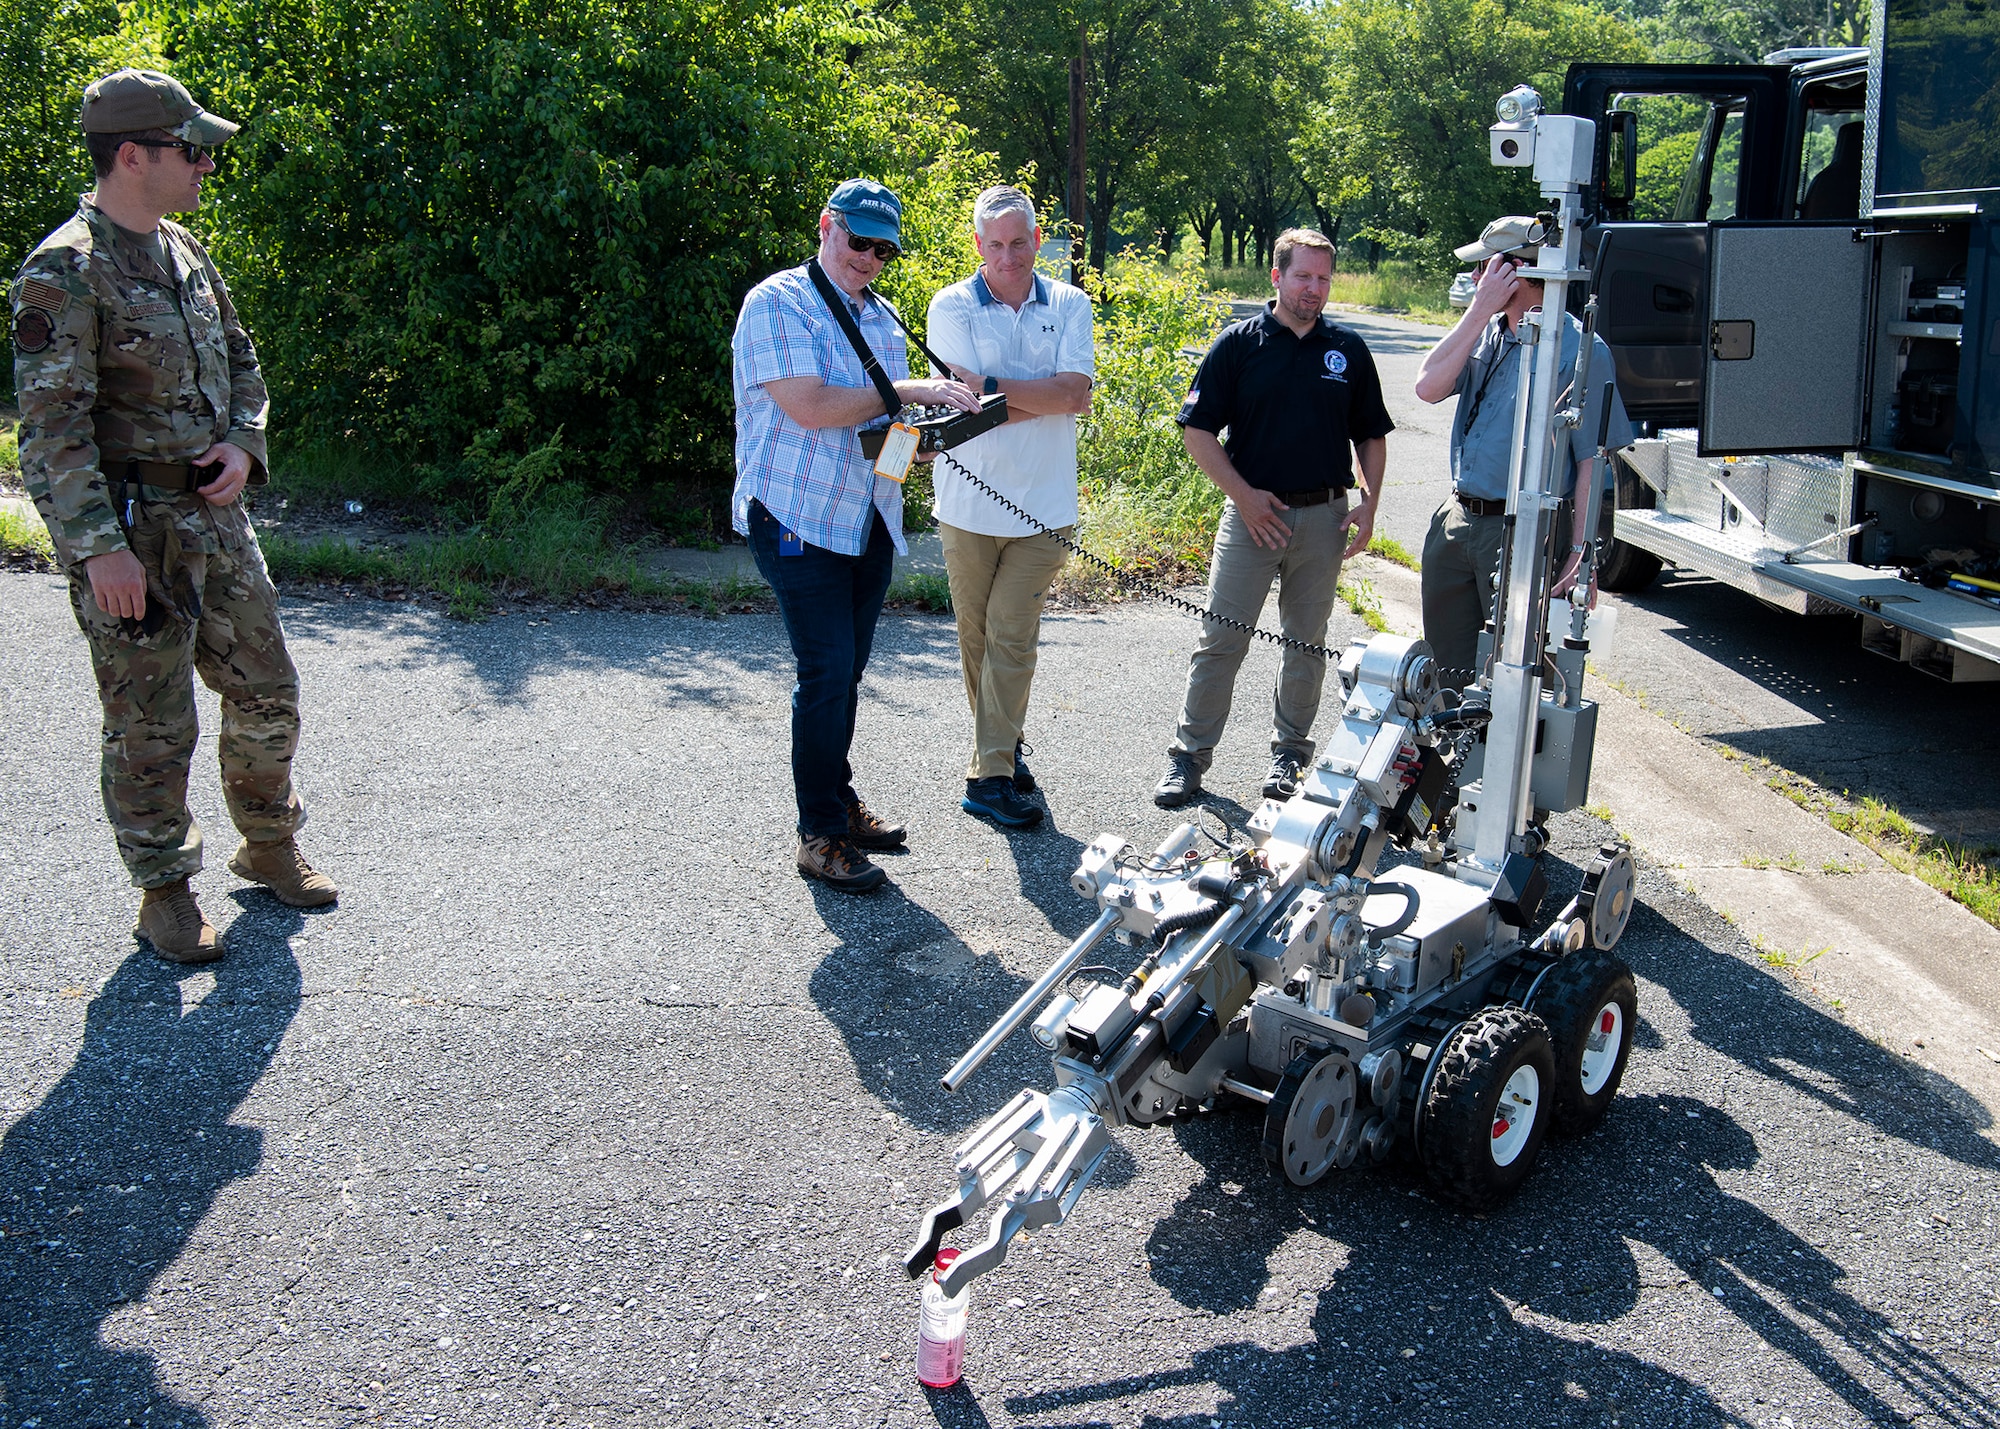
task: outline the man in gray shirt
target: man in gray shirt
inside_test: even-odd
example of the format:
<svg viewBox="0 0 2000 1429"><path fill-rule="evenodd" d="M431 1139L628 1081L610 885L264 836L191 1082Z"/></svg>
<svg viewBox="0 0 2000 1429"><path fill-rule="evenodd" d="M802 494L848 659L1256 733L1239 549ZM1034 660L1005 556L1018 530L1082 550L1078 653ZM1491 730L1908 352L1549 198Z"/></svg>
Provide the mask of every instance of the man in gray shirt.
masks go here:
<svg viewBox="0 0 2000 1429"><path fill-rule="evenodd" d="M1517 324L1526 313L1541 307L1543 287L1527 267L1535 261L1534 219L1510 216L1489 224L1480 240L1455 250L1462 260L1483 260L1472 302L1455 328L1425 357L1416 383L1415 394L1428 404L1459 397L1449 447L1454 489L1434 515L1421 554L1423 630L1447 682L1460 687L1473 681L1478 635L1494 611L1513 446L1520 349ZM1613 359L1607 344L1593 338L1592 392L1583 422L1567 435L1568 465L1558 484L1565 498L1589 478ZM1557 596L1569 590L1590 532L1583 531L1572 506L1569 520L1558 524L1558 550L1567 550L1553 588ZM1581 323L1566 314L1561 325L1560 380L1572 382L1582 337ZM1613 450L1631 442L1631 427L1614 387L1606 446ZM1613 480L1609 467L1598 477L1608 492Z"/></svg>

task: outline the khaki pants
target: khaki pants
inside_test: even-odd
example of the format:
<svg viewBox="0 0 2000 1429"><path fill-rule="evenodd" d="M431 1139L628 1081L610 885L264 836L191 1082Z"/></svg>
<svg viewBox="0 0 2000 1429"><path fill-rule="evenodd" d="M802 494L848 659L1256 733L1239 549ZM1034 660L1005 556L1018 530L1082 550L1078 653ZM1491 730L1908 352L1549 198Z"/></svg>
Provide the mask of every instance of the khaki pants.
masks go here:
<svg viewBox="0 0 2000 1429"><path fill-rule="evenodd" d="M1347 503L1344 498L1321 505L1290 509L1284 516L1293 533L1287 546L1274 550L1256 544L1233 502L1226 502L1214 543L1209 579L1209 611L1254 626L1277 579L1280 633L1308 644L1324 644L1335 598L1347 528ZM1206 772L1230 710L1235 678L1252 636L1247 632L1206 619L1189 669L1182 711L1170 753L1188 754ZM1319 705L1326 668L1325 657L1292 647L1283 650L1274 699L1272 749L1288 748L1307 761L1315 748L1310 733Z"/></svg>
<svg viewBox="0 0 2000 1429"><path fill-rule="evenodd" d="M282 635L275 590L240 502L200 513L214 533L214 551L188 550L163 507L142 510L130 535L131 548L145 568L148 606L163 613L158 629L151 635L98 609L82 564L67 571L72 609L89 644L103 712L101 780L105 810L134 886L151 888L193 876L202 868L202 837L186 804L187 785L198 736L193 674L222 696L218 745L224 799L236 828L251 842L281 841L294 835L306 817L290 776L299 734L299 680Z"/></svg>
<svg viewBox="0 0 2000 1429"><path fill-rule="evenodd" d="M1476 678L1475 663L1478 635L1493 613L1498 570L1506 524L1504 515L1474 516L1449 495L1433 515L1422 551L1421 596L1424 638L1431 646L1444 683L1454 688L1462 688Z"/></svg>
<svg viewBox="0 0 2000 1429"><path fill-rule="evenodd" d="M1444 683L1459 689L1475 680L1478 636L1495 611L1498 575L1506 533L1505 515L1473 516L1452 495L1435 512L1423 547L1421 596L1424 637L1431 646ZM1574 519L1573 506L1566 498L1553 512L1547 576L1551 583L1565 561Z"/></svg>
<svg viewBox="0 0 2000 1429"><path fill-rule="evenodd" d="M1051 583L1067 559L1067 550L1046 536L995 537L962 530L941 522L940 533L958 632L962 670L974 722L974 751L965 776L970 780L1012 774L1016 741L1021 739L1036 662L1041 617ZM1073 528L1063 527L1057 533L1067 538Z"/></svg>

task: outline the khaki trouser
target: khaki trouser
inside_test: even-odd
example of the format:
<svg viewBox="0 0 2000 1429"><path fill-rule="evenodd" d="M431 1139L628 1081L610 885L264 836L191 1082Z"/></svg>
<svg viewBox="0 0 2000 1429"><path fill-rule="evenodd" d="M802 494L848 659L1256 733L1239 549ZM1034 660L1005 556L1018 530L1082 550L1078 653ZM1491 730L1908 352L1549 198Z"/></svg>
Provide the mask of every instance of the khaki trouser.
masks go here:
<svg viewBox="0 0 2000 1429"><path fill-rule="evenodd" d="M1433 515L1422 551L1421 596L1424 638L1431 646L1445 684L1460 689L1477 677L1474 668L1479 632L1492 615L1505 526L1505 515L1473 516L1449 495Z"/></svg>
<svg viewBox="0 0 2000 1429"><path fill-rule="evenodd" d="M1215 539L1209 576L1209 611L1252 626L1257 622L1275 578L1278 582L1279 627L1283 635L1316 646L1324 643L1335 598L1347 530L1347 503L1343 497L1322 505L1294 508L1283 514L1292 532L1288 545L1274 550L1256 544L1233 502L1226 502ZM1205 772L1230 712L1235 678L1252 636L1248 632L1205 619L1189 669L1182 710L1170 752L1190 755ZM1309 734L1318 710L1326 668L1325 657L1289 646L1283 650L1273 704L1272 750L1289 749L1309 761L1315 745Z"/></svg>
<svg viewBox="0 0 2000 1429"><path fill-rule="evenodd" d="M1478 637L1485 624L1493 618L1499 569L1507 529L1504 515L1474 516L1449 495L1433 515L1422 552L1421 600L1424 637L1431 646L1444 683L1460 689L1475 679ZM1565 499L1551 517L1556 537L1550 541L1550 579L1563 563L1573 522L1572 505Z"/></svg>
<svg viewBox="0 0 2000 1429"><path fill-rule="evenodd" d="M1021 738L1036 661L1041 617L1051 583L1067 559L1067 550L1046 536L998 537L966 531L941 522L939 528L958 632L962 670L974 722L974 751L965 776L970 780L1012 774L1016 742ZM1067 538L1073 528L1063 527L1057 533Z"/></svg>
<svg viewBox="0 0 2000 1429"><path fill-rule="evenodd" d="M223 792L232 820L250 842L282 841L294 835L306 817L290 776L299 733L299 680L280 628L275 590L240 503L210 513L217 550L189 551L163 509L140 510L129 541L146 572L148 608L165 616L152 635L99 610L81 563L67 571L72 609L89 644L103 712L101 787L106 814L135 887L152 888L192 876L202 868L202 837L187 806L187 783L198 734L192 673L222 696L218 745Z"/></svg>

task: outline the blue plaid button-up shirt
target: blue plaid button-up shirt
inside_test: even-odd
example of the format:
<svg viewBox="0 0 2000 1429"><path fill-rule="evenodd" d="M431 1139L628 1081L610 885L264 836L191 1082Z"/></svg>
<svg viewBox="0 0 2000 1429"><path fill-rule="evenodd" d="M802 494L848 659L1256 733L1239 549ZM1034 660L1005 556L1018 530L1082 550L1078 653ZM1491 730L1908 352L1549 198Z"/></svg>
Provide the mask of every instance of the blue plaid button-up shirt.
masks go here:
<svg viewBox="0 0 2000 1429"><path fill-rule="evenodd" d="M859 359L802 266L772 274L747 294L733 338L737 477L732 501L733 528L747 535L749 503L757 499L782 524L806 542L843 555L862 555L871 529L871 509L880 512L898 552L907 552L902 531L902 493L900 485L875 476L859 445L858 427L805 429L784 415L763 384L790 377L815 376L828 386L872 389ZM880 301L872 300L853 310L863 337L893 381L908 378L908 359L903 335ZM879 426L889 421L886 415L862 426Z"/></svg>

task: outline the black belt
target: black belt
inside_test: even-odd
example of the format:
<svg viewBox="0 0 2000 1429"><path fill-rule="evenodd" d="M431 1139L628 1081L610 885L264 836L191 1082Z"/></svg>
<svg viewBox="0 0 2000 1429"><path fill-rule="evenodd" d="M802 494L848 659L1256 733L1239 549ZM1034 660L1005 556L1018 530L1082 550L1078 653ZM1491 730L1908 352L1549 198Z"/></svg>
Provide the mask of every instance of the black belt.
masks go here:
<svg viewBox="0 0 2000 1429"><path fill-rule="evenodd" d="M1286 506L1293 508L1321 505L1344 497L1347 488L1320 488L1300 491L1284 491L1271 493Z"/></svg>
<svg viewBox="0 0 2000 1429"><path fill-rule="evenodd" d="M219 464L197 467L189 463L170 463L131 459L120 460L113 458L103 462L102 468L106 476L119 480L173 491L194 491L216 479L222 471Z"/></svg>
<svg viewBox="0 0 2000 1429"><path fill-rule="evenodd" d="M1479 517L1501 516L1505 514L1507 507L1505 500L1489 500L1470 496L1455 491L1453 495L1458 504L1471 515Z"/></svg>

